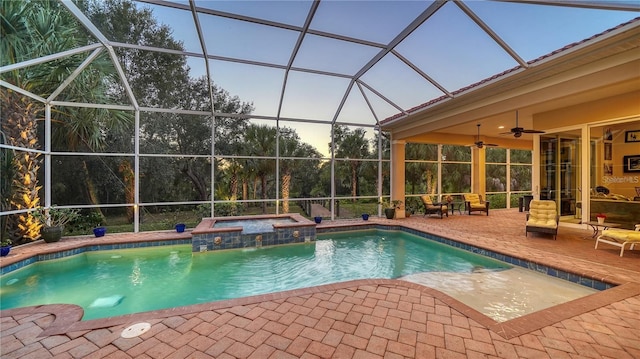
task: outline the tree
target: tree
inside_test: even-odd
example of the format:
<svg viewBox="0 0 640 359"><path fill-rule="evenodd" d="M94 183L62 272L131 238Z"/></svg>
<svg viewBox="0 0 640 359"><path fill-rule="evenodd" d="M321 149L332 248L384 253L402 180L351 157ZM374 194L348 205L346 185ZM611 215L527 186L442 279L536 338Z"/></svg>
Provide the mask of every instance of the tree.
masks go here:
<svg viewBox="0 0 640 359"><path fill-rule="evenodd" d="M370 158L376 159L379 157L377 153L382 152L380 157L384 160L388 160L390 157L390 148L391 142L389 133L378 130L374 132L374 138L370 140L373 150ZM388 193L390 186L390 167L387 162L383 162L378 164L378 165L382 166L382 189ZM375 184L376 190L378 187L378 176L376 172L375 178L376 178ZM379 149L379 141L381 145Z"/></svg>
<svg viewBox="0 0 640 359"><path fill-rule="evenodd" d="M2 102L1 112L7 115L3 119L3 130L7 135L9 143L13 146L29 149L37 147L36 111L34 104L22 97L8 90L2 89L0 98ZM12 209L19 210L37 208L40 204L38 177L38 172L41 162L39 154L25 151L17 151L13 159L14 175L11 182L12 193L3 193L3 198L9 198L9 205ZM18 243L38 239L41 225L29 211L23 214L8 217L7 231L12 241Z"/></svg>
<svg viewBox="0 0 640 359"><path fill-rule="evenodd" d="M412 160L433 160L437 158L437 145L414 143L408 143L405 147L405 157L407 161L405 168L405 177L406 185L410 194L416 194L421 193L434 194L437 188L437 182L433 175L437 172L437 164L420 162L409 162Z"/></svg>
<svg viewBox="0 0 640 359"><path fill-rule="evenodd" d="M14 64L79 47L93 41L74 19L57 1L2 1L2 65ZM64 141L72 147L82 145L91 148L105 142L101 132L105 125L114 129L127 118L98 109L69 108L63 111L52 111L53 137L56 141ZM8 89L2 88L0 94L2 101L2 129L7 135L9 144L28 149L39 149L37 118L42 115L44 106L37 105L31 100ZM4 80L30 92L45 98L54 92L72 72L76 70L85 59L86 54L77 54L6 73L2 76ZM97 58L86 68L58 95L59 99L70 101L94 102L108 98L108 88L114 72L107 58ZM15 157L16 170L14 200L10 203L14 209L31 209L40 206L39 193L38 174L40 159L37 153L20 151ZM12 232L16 240L33 240L39 236L39 228L31 214L27 213L16 216ZM87 118L92 118L92 123L88 124Z"/></svg>
<svg viewBox="0 0 640 359"><path fill-rule="evenodd" d="M37 31L46 25L32 27L34 19L33 14L35 10L34 4L30 2L3 1L0 6L2 10L1 35L0 61L2 66L18 63L27 59L27 55L32 55L33 48ZM39 108L28 98L5 88L0 88L0 92L2 129L9 145L28 149L39 149L36 118ZM14 176L10 180L11 185L2 189L11 193L2 193L3 199L8 198L9 206L18 210L36 208L40 204L38 179L37 175L41 162L39 154L25 151L18 151L13 157ZM33 240L37 238L41 226L31 213L9 216L7 226L9 236L13 242ZM3 75L3 80L32 91L37 91L40 85L35 79L25 78L17 69Z"/></svg>
<svg viewBox="0 0 640 359"><path fill-rule="evenodd" d="M446 158L446 162L442 166L442 193L461 193L470 192L471 188L471 148L467 146L449 145L442 145L442 155Z"/></svg>
<svg viewBox="0 0 640 359"><path fill-rule="evenodd" d="M275 160L260 158L267 156L274 157L275 153L276 128L271 126L251 124L247 129L245 140L251 155L255 157L249 161L249 165L253 168L257 179L259 179L261 186L262 212L266 214L267 184L268 177L273 175L275 171Z"/></svg>
<svg viewBox="0 0 640 359"><path fill-rule="evenodd" d="M142 186L143 198L161 197L164 192L164 198L208 200L211 192L209 187L211 170L211 164L189 155L209 154L211 147L211 127L213 122L216 141L215 146L216 154L229 154L241 147L243 133L247 123L246 119L216 117L215 121L209 116L188 115L172 113L144 113L141 122L141 152L146 153L185 154L182 159L170 158L145 159L145 168L148 186ZM205 77L191 78L186 56L134 49L117 48L116 51L138 104L151 107L176 108L203 111L212 111L208 81ZM158 22L149 8L139 6L128 0L88 0L80 3L80 7L86 9L87 15L98 28L112 39L119 42L180 50L184 50L183 44L173 38L171 28ZM240 100L237 96L233 97L225 90L212 85L213 94L216 111L227 113L250 114L253 110L253 106ZM166 192L170 186L182 187L186 179L191 185L192 193ZM118 89L121 101L127 100L125 91ZM156 175L157 168L164 168L164 173ZM220 171L214 171L220 175L225 175ZM174 170L167 173L167 168Z"/></svg>
<svg viewBox="0 0 640 359"><path fill-rule="evenodd" d="M10 149L2 148L0 150L0 211L4 212L9 210L10 208L12 198L10 198L12 191L11 191L15 174L14 157L15 151ZM0 216L0 243L7 243L12 240L7 232L8 228L8 224L7 222L8 216ZM6 138L4 134L0 133L0 144L6 144Z"/></svg>
<svg viewBox="0 0 640 359"><path fill-rule="evenodd" d="M289 204L290 192L292 185L292 179L294 175L294 171L300 175L299 177L310 174L317 173L318 161L298 160L293 159L290 157L307 158L320 158L321 154L312 146L301 141L297 133L292 129L284 127L280 129L279 147L280 155L280 160L279 164L281 183L281 192L283 213L289 213ZM301 180L294 183L302 184L311 182L310 180ZM311 186L306 190L310 193ZM302 196L307 198L307 195Z"/></svg>
<svg viewBox="0 0 640 359"><path fill-rule="evenodd" d="M335 147L334 157L347 159L351 177L350 179L351 195L354 197L358 195L358 182L359 178L358 173L362 163L361 159L369 157L369 143L365 137L366 131L362 128L357 128L351 131L347 126L341 125L335 125L333 131Z"/></svg>

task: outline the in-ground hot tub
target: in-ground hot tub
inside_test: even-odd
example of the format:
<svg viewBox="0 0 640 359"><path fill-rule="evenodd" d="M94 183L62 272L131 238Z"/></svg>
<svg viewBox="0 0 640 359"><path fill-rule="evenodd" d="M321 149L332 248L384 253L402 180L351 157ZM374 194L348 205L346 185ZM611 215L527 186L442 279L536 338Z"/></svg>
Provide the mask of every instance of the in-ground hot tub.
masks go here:
<svg viewBox="0 0 640 359"><path fill-rule="evenodd" d="M316 224L302 216L298 214L284 214L280 215L263 215L204 218L192 232L192 252L201 252L213 250L236 248L254 247L315 241L316 237Z"/></svg>

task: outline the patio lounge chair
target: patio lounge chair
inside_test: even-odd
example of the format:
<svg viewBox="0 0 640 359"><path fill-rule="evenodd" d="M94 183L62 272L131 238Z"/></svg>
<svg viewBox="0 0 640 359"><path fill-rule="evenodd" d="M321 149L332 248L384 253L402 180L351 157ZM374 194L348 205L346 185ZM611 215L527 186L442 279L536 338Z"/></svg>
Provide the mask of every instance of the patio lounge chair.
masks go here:
<svg viewBox="0 0 640 359"><path fill-rule="evenodd" d="M430 196L428 195L424 195L420 197L423 203L424 207L425 216L429 214L435 213L436 214L440 213L440 218L443 218L443 215L446 214L448 218L448 209L447 205L442 203L438 203L434 204Z"/></svg>
<svg viewBox="0 0 640 359"><path fill-rule="evenodd" d="M474 211L482 211L486 212L487 216L489 215L489 209L490 201L482 201L482 196L478 194L472 193L463 195L465 203L465 212L468 212L469 216Z"/></svg>
<svg viewBox="0 0 640 359"><path fill-rule="evenodd" d="M549 200L532 200L530 204L530 210L526 217L525 237L530 232L535 232L553 234L554 240L556 237L558 228L559 216L557 213L557 209L555 201Z"/></svg>
<svg viewBox="0 0 640 359"><path fill-rule="evenodd" d="M630 244L630 249L633 250L635 245L640 245L640 224L635 224L635 230L621 229L611 229L603 230L601 234L597 239L595 245L595 249L599 248L597 243L602 242L616 246L621 248L620 253L620 257L622 257L625 249L625 245Z"/></svg>

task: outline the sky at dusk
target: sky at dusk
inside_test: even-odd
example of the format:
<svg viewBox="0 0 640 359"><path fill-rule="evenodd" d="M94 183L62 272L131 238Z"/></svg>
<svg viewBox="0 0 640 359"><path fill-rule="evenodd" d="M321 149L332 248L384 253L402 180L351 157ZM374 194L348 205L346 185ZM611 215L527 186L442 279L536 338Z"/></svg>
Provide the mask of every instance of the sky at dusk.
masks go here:
<svg viewBox="0 0 640 359"><path fill-rule="evenodd" d="M298 71L290 71L283 96L280 117L310 120L331 121L369 125L407 109L441 96L443 92L390 52L359 78L367 87L353 86L341 111L337 111L351 80L382 48L375 46L365 45L307 33L293 61L292 67L334 73L339 76L330 76ZM519 65L516 61L494 41L454 3L448 2L393 49L448 91L453 91ZM571 43L585 39L639 16L633 12L486 1L464 1L465 5L477 15L525 61L530 61ZM199 15L208 55L286 66L289 62L299 34L298 28L304 25L311 5L311 1L224 1L196 0L196 6L285 24L295 29L268 26L205 14ZM421 13L431 5L431 1L321 1L309 29L363 40L384 46L391 41ZM285 69L209 59L214 83L243 100L255 104L254 115L277 116L285 75ZM158 20L172 28L174 37L183 42L187 51L203 54L190 11L140 3L139 6L150 7ZM280 125L295 128L304 141L312 144L326 155L330 126L291 122L285 122ZM204 58L189 57L188 62L193 77L205 75ZM184 1L173 1L180 4L189 4ZM365 99L369 100L373 114Z"/></svg>

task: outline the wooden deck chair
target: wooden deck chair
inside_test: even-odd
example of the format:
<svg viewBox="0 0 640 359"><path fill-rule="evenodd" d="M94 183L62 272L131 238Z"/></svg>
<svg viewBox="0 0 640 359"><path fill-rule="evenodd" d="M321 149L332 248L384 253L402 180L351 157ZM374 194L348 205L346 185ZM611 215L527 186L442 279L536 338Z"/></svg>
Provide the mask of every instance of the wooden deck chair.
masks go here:
<svg viewBox="0 0 640 359"><path fill-rule="evenodd" d="M557 207L555 201L549 200L532 200L530 204L530 210L526 217L525 237L528 232L535 232L553 234L554 239L556 239L558 228L559 216L557 213Z"/></svg>
<svg viewBox="0 0 640 359"><path fill-rule="evenodd" d="M447 205L442 203L434 204L430 196L428 195L423 195L419 198L421 198L424 208L425 216L429 214L440 214L441 219L445 213L448 218L448 209Z"/></svg>
<svg viewBox="0 0 640 359"><path fill-rule="evenodd" d="M465 210L469 215L475 211L485 211L487 216L489 215L489 209L490 201L482 201L482 196L478 194L474 193L469 193L463 195L465 203Z"/></svg>

